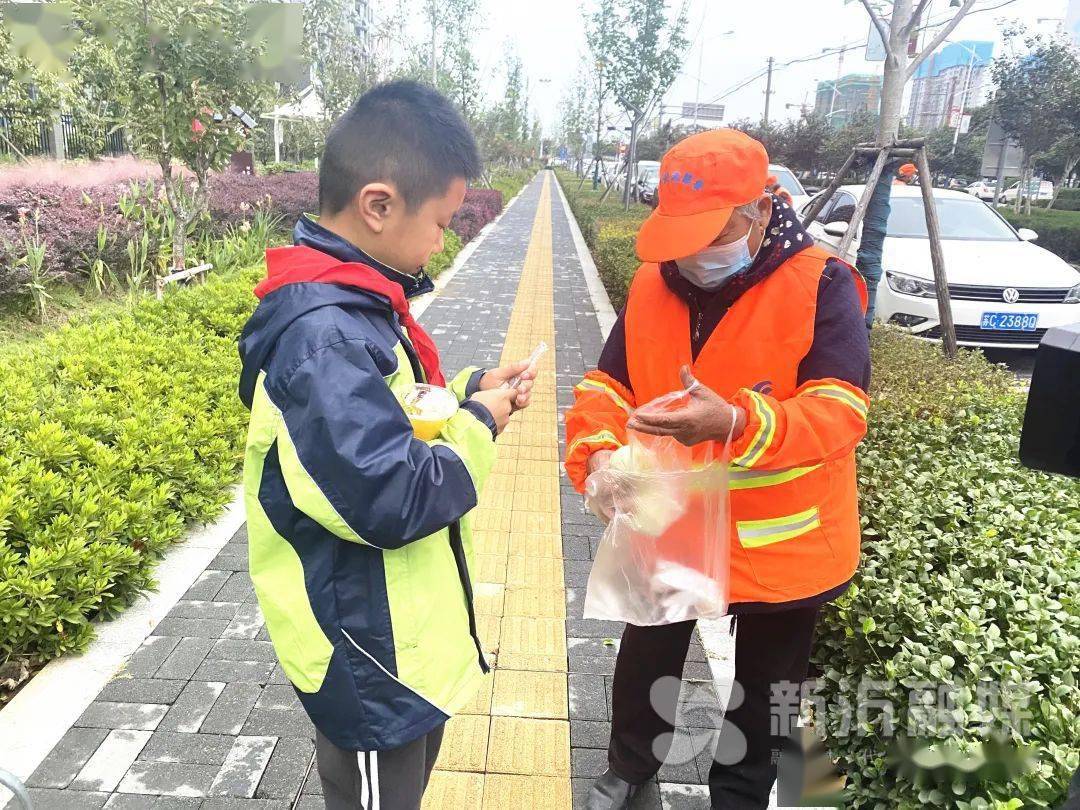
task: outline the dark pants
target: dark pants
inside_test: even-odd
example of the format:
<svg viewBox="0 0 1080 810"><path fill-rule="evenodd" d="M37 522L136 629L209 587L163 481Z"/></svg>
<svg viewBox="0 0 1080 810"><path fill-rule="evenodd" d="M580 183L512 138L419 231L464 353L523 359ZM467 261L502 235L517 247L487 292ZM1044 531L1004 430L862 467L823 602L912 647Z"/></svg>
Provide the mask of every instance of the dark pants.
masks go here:
<svg viewBox="0 0 1080 810"><path fill-rule="evenodd" d="M891 210L891 192L896 170L899 165L898 161L886 163L874 189L864 216L861 241L856 260L856 266L866 282L868 297L868 309L866 315L866 322L868 329L872 325L875 313L876 292L882 275L882 262L884 239L886 235L887 223Z"/></svg>
<svg viewBox="0 0 1080 810"><path fill-rule="evenodd" d="M326 810L419 810L433 768L441 746L444 726L440 726L427 734L399 748L387 750L366 752L348 751L338 747L316 730L316 744L318 770L323 789Z"/></svg>
<svg viewBox="0 0 1080 810"><path fill-rule="evenodd" d="M788 730L781 723L775 736L771 725L772 685L784 681L800 684L806 677L818 607L813 607L741 616L737 617L735 677L744 694L742 702L725 712L718 741L718 751L739 751L744 737L746 754L736 764L726 765L714 761L708 778L713 807L731 810L766 808L777 771L777 759ZM613 721L609 757L610 769L622 779L635 784L646 782L660 769L661 761L657 754L668 754L673 727L668 718L675 718L679 690L652 687L662 678L680 678L695 622L652 627L625 626L613 681ZM787 700L777 702L786 708Z"/></svg>

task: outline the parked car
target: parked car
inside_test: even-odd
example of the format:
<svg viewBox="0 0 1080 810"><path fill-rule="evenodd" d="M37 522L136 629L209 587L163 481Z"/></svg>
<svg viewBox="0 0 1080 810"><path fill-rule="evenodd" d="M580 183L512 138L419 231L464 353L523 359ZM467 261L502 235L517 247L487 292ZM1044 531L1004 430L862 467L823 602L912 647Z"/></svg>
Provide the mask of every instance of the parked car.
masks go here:
<svg viewBox="0 0 1080 810"><path fill-rule="evenodd" d="M785 166L777 164L770 164L768 168L769 174L776 176L778 182L792 197L794 207L799 207L806 203L809 199L809 195L804 188L793 172Z"/></svg>
<svg viewBox="0 0 1080 810"><path fill-rule="evenodd" d="M659 171L660 163L656 161L638 161L635 186L636 195L639 202L652 205L659 179Z"/></svg>
<svg viewBox="0 0 1080 810"><path fill-rule="evenodd" d="M1080 321L1080 273L1056 255L1032 243L1039 235L1028 228L1014 229L995 209L964 192L934 189L934 197L940 221L943 252L958 343L966 346L1035 349L1047 329ZM940 328L921 188L896 185L892 190L891 207L883 253L883 276L876 292L877 319L905 328L917 337L940 340ZM810 232L824 248L836 253L864 186L842 186L824 206L818 220L809 226ZM856 237L845 259L854 263L859 241Z"/></svg>
<svg viewBox="0 0 1080 810"><path fill-rule="evenodd" d="M973 183L963 190L967 193L985 202L989 202L994 199L995 189L995 180L980 180Z"/></svg>
<svg viewBox="0 0 1080 810"><path fill-rule="evenodd" d="M1049 181L1044 180L1040 181L1032 181L1030 193L1024 196L1030 196L1032 201L1047 201L1053 199L1053 184ZM1015 201L1020 189L1019 181L1008 187L999 197L999 202L1010 203L1016 202Z"/></svg>

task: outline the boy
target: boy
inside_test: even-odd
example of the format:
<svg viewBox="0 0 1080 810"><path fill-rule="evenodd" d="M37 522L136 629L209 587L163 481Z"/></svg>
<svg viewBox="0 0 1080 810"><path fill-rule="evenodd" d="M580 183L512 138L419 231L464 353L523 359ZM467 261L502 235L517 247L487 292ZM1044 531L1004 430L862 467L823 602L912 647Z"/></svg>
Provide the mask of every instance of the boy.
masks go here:
<svg viewBox="0 0 1080 810"><path fill-rule="evenodd" d="M528 406L534 373L521 364L488 372L467 368L447 386L462 404L434 442L418 441L397 397L418 381L444 385L436 346L409 313L407 299L434 289L422 266L443 244L442 234L480 167L475 141L461 117L436 90L404 80L377 87L359 98L329 132L319 176L320 222L302 216L294 230L294 246L267 250L267 277L254 291L262 301L242 332L240 396L251 411L245 463L245 489L252 579L279 662L315 726L318 761L327 808L418 809L440 745L444 722L471 699L488 667L477 636L470 579L471 535L468 518L495 458L495 439L514 410ZM525 377L515 389L504 384L520 373Z"/></svg>

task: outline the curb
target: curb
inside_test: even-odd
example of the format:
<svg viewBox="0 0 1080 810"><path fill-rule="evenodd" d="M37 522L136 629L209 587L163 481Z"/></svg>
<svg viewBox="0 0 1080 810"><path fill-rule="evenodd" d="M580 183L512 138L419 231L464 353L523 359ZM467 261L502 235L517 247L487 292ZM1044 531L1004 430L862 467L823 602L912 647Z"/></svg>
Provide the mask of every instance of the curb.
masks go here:
<svg viewBox="0 0 1080 810"><path fill-rule="evenodd" d="M579 225L571 209L561 184L556 177L556 184L569 223L572 236L596 316L603 336L607 338L617 319L616 315L590 252L585 242Z"/></svg>
<svg viewBox="0 0 1080 810"><path fill-rule="evenodd" d="M4 741L3 759L0 765L25 782L87 707L149 635L246 520L240 486L233 485L233 498L222 516L214 522L197 528L165 554L153 571L158 581L157 591L138 597L135 603L111 621L95 623L96 637L85 652L53 659L0 712L0 740ZM11 794L0 787L0 805L6 803Z"/></svg>

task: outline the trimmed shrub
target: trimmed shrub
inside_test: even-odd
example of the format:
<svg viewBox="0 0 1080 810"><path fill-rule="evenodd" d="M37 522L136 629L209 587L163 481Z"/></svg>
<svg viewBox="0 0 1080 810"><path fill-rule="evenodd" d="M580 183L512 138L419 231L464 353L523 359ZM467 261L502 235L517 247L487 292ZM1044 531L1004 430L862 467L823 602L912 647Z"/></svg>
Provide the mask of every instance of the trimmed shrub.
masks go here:
<svg viewBox="0 0 1080 810"><path fill-rule="evenodd" d="M434 255L425 267L425 271L434 280L451 266L463 246L463 240L452 230L448 228L444 230L444 247L442 251Z"/></svg>
<svg viewBox="0 0 1080 810"><path fill-rule="evenodd" d="M938 347L889 328L875 328L871 341L874 377L868 435L857 453L863 544L861 562L850 591L822 610L812 659L819 671L812 722L847 776L846 806L877 809L939 807L975 810L1057 806L1080 759L1080 695L1075 662L1080 659L1080 482L1024 469L1016 458L1025 397L1008 371L990 364L980 352L961 350L958 360L946 361ZM632 259L633 225L625 219L614 224L574 192L577 180L566 174L563 184L614 303L624 300ZM977 767L902 768L896 743L906 738L936 745L921 761L983 755L991 760ZM978 746L1000 731L1006 745L1031 746L1037 758L1031 766L1013 771ZM867 707L867 699L892 703L893 727L887 728L885 711ZM1049 219L1068 220L1066 211L1034 214ZM951 702L938 712L940 696Z"/></svg>
<svg viewBox="0 0 1080 810"><path fill-rule="evenodd" d="M1011 209L999 207L999 211L1015 228L1026 227L1038 231L1039 237L1036 243L1071 263L1080 263L1080 211L1033 209L1031 215L1014 214Z"/></svg>

